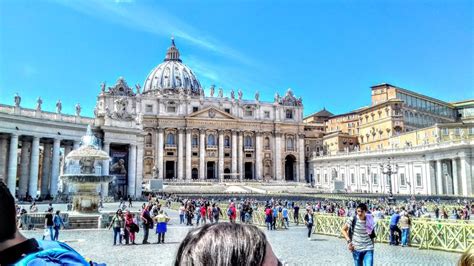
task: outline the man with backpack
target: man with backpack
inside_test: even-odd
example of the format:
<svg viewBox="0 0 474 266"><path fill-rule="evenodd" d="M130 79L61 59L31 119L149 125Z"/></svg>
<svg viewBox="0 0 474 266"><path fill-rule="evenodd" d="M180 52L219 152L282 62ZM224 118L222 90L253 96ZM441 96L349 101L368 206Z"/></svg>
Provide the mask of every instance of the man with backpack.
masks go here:
<svg viewBox="0 0 474 266"><path fill-rule="evenodd" d="M229 219L230 222L235 223L236 219L237 211L235 207L235 203L233 202L231 202L229 208L227 210L227 215Z"/></svg>
<svg viewBox="0 0 474 266"><path fill-rule="evenodd" d="M348 248L352 253L355 266L373 266L374 246L374 241L376 237L374 227L375 229L375 223L371 214L367 213L367 204L361 203L356 207L356 215L349 218L342 228L342 233L348 244Z"/></svg>

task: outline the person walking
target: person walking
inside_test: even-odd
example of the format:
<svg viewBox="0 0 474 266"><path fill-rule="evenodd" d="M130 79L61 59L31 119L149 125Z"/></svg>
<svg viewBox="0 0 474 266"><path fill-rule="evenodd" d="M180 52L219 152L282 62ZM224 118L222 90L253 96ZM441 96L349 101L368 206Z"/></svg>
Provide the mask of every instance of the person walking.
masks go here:
<svg viewBox="0 0 474 266"><path fill-rule="evenodd" d="M367 213L367 204L361 203L356 207L356 215L348 218L341 231L348 244L348 250L352 252L354 263L355 266L373 266L374 247L375 231L374 229L375 223L372 215Z"/></svg>
<svg viewBox="0 0 474 266"><path fill-rule="evenodd" d="M57 210L56 213L53 218L54 228L54 240L57 241L58 241L60 227L62 226L64 229L65 227L63 220L60 215L60 210Z"/></svg>
<svg viewBox="0 0 474 266"><path fill-rule="evenodd" d="M200 216L202 220L202 224L206 224L207 220L206 217L207 219L207 208L205 204L202 204L200 208Z"/></svg>
<svg viewBox="0 0 474 266"><path fill-rule="evenodd" d="M283 224L285 229L288 229L289 227L289 215L288 210L286 206L284 206L282 212Z"/></svg>
<svg viewBox="0 0 474 266"><path fill-rule="evenodd" d="M219 221L220 216L222 216L222 212L219 206L217 205L219 204L213 203L212 212L213 217L214 221L214 223L218 223Z"/></svg>
<svg viewBox="0 0 474 266"><path fill-rule="evenodd" d="M403 212L400 219L401 235L402 241L401 239L402 245L402 247L407 247L408 245L409 240L410 236L411 218L409 216L407 212Z"/></svg>
<svg viewBox="0 0 474 266"><path fill-rule="evenodd" d="M150 211L152 207L152 205L148 205L142 212L140 218L143 223L144 235L143 239L142 244L151 244L148 242L149 230L153 228L153 221L150 215Z"/></svg>
<svg viewBox="0 0 474 266"><path fill-rule="evenodd" d="M235 223L237 214L237 211L235 207L235 203L233 202L231 202L229 207L227 211L227 215L229 219L230 222Z"/></svg>
<svg viewBox="0 0 474 266"><path fill-rule="evenodd" d="M311 240L312 226L313 228L314 220L313 211L309 209L307 209L306 212L304 219L305 225L307 226L308 230L308 240Z"/></svg>
<svg viewBox="0 0 474 266"><path fill-rule="evenodd" d="M273 228L272 219L273 215L272 208L271 210L270 206L267 206L265 210L265 222L267 226L267 230L272 230Z"/></svg>
<svg viewBox="0 0 474 266"><path fill-rule="evenodd" d="M129 236L129 240L133 246L134 245L135 245L136 234L139 230L139 228L137 224L135 223L133 215L127 209L125 216L125 230L127 233L128 238ZM127 244L129 243L127 238Z"/></svg>
<svg viewBox="0 0 474 266"><path fill-rule="evenodd" d="M297 226L299 223L299 210L300 208L296 202L293 208L294 212L293 211L294 221L296 224Z"/></svg>
<svg viewBox="0 0 474 266"><path fill-rule="evenodd" d="M158 239L157 244L164 244L165 240L165 235L167 231L167 223L169 222L170 218L165 214L163 210L160 210L158 215L153 218L156 223L156 234L158 235Z"/></svg>
<svg viewBox="0 0 474 266"><path fill-rule="evenodd" d="M183 224L184 222L185 211L186 209L184 205L184 203L182 203L180 207L178 213L179 211L180 224Z"/></svg>
<svg viewBox="0 0 474 266"><path fill-rule="evenodd" d="M392 215L390 221L390 245L399 245L399 239L401 235L401 231L399 227L398 228L398 223L400 219L400 216L399 211L397 208L394 213ZM398 235L398 236L395 235L395 231Z"/></svg>
<svg viewBox="0 0 474 266"><path fill-rule="evenodd" d="M117 236L119 240L119 245L123 244L122 243L122 239L124 234L124 220L122 214L122 210L120 209L118 209L116 213L113 217L111 222L108 228L109 230L112 228L113 228L114 236L114 240L113 245L116 245L117 243Z"/></svg>
<svg viewBox="0 0 474 266"><path fill-rule="evenodd" d="M53 228L54 224L53 219L52 209L51 208L45 216L45 227L44 225L45 231L42 239L45 240L45 238L48 234L49 232L50 240L53 241L54 241Z"/></svg>

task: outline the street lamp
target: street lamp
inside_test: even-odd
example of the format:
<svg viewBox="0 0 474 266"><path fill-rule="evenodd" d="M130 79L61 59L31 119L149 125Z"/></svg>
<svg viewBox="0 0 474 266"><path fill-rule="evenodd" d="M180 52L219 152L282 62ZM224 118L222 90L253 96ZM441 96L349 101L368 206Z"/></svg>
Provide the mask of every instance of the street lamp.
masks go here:
<svg viewBox="0 0 474 266"><path fill-rule="evenodd" d="M391 160L392 158L389 157L387 163L385 164L381 163L380 166L381 171L383 175L387 175L388 179L389 187L389 203L394 203L392 187L392 181L391 176L398 173L398 164L392 165Z"/></svg>

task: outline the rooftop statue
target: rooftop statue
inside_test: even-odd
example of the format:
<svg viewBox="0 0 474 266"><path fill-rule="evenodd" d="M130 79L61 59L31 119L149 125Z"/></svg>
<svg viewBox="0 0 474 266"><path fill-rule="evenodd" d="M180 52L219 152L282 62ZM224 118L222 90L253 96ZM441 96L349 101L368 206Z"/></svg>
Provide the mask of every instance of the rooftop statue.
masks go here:
<svg viewBox="0 0 474 266"><path fill-rule="evenodd" d="M141 87L139 83L138 83L135 85L136 89L136 94L140 94L140 91Z"/></svg>
<svg viewBox="0 0 474 266"><path fill-rule="evenodd" d="M60 114L62 110L62 105L61 100L57 100L59 101L56 103L56 113Z"/></svg>
<svg viewBox="0 0 474 266"><path fill-rule="evenodd" d="M37 111L41 111L41 107L43 102L41 98L42 97L38 97L36 103L37 103L36 105L36 109Z"/></svg>
<svg viewBox="0 0 474 266"><path fill-rule="evenodd" d="M234 100L235 98L235 93L233 89L231 91L231 99Z"/></svg>
<svg viewBox="0 0 474 266"><path fill-rule="evenodd" d="M210 90L210 97L214 97L215 86L213 85L211 85Z"/></svg>
<svg viewBox="0 0 474 266"><path fill-rule="evenodd" d="M219 88L218 95L218 97L222 98L223 96L223 89L221 88Z"/></svg>
<svg viewBox="0 0 474 266"><path fill-rule="evenodd" d="M105 93L106 85L105 81L103 82L102 82L100 86L101 86L101 92L104 93Z"/></svg>
<svg viewBox="0 0 474 266"><path fill-rule="evenodd" d="M238 97L239 101L242 100L243 94L241 90L239 88L238 93Z"/></svg>
<svg viewBox="0 0 474 266"><path fill-rule="evenodd" d="M76 116L80 116L81 111L81 107L79 103L78 102L75 106L75 108Z"/></svg>
<svg viewBox="0 0 474 266"><path fill-rule="evenodd" d="M255 99L258 103L259 99L259 93L260 92L256 91L255 95Z"/></svg>
<svg viewBox="0 0 474 266"><path fill-rule="evenodd" d="M15 106L18 107L19 107L21 102L21 98L18 94L17 92L14 97Z"/></svg>

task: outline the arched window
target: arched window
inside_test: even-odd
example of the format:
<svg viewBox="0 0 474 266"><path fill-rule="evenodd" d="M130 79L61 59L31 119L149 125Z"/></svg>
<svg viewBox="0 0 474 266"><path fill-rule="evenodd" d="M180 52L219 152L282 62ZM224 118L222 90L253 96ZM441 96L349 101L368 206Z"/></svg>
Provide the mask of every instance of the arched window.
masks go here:
<svg viewBox="0 0 474 266"><path fill-rule="evenodd" d="M294 148L294 144L293 137L292 139L291 137L287 139L287 150L288 150L292 151Z"/></svg>
<svg viewBox="0 0 474 266"><path fill-rule="evenodd" d="M198 146L198 136L197 135L193 135L192 140L192 146Z"/></svg>
<svg viewBox="0 0 474 266"><path fill-rule="evenodd" d="M166 140L167 140L166 144L170 145L174 145L175 143L175 137L173 133L168 133L167 136Z"/></svg>
<svg viewBox="0 0 474 266"><path fill-rule="evenodd" d="M293 119L293 111L289 109L287 110L286 111L286 118L289 119Z"/></svg>
<svg viewBox="0 0 474 266"><path fill-rule="evenodd" d="M225 136L224 139L224 147L228 148L229 146L230 148L230 140L229 136Z"/></svg>
<svg viewBox="0 0 474 266"><path fill-rule="evenodd" d="M152 145L152 135L153 134L149 133L145 136L145 144L148 145Z"/></svg>
<svg viewBox="0 0 474 266"><path fill-rule="evenodd" d="M209 135L208 136L208 140L207 144L210 146L214 146L216 145L215 142L215 136L211 134Z"/></svg>
<svg viewBox="0 0 474 266"><path fill-rule="evenodd" d="M270 149L270 141L269 137L265 137L264 142L264 148L266 149Z"/></svg>
<svg viewBox="0 0 474 266"><path fill-rule="evenodd" d="M245 136L245 147L249 147L249 148L253 146L252 138L249 136Z"/></svg>

